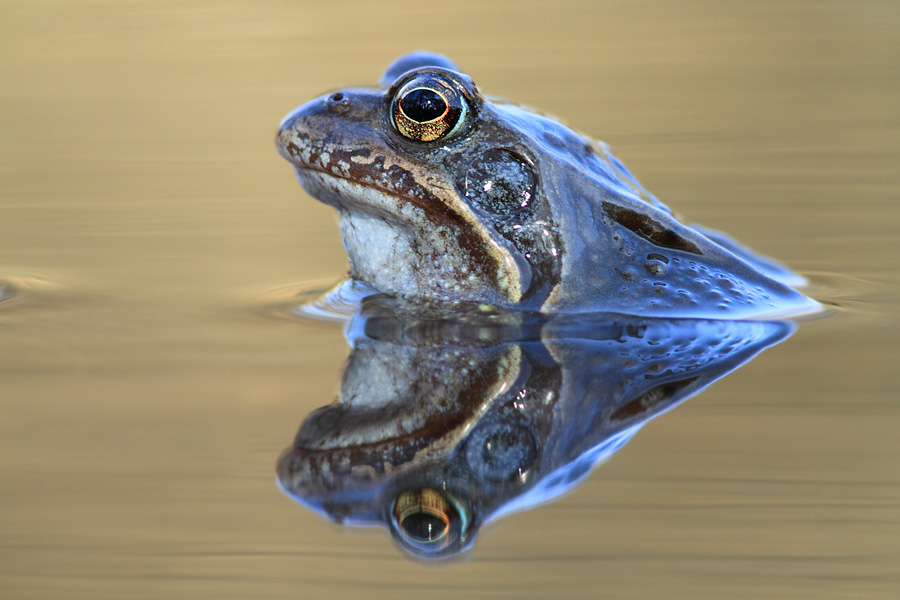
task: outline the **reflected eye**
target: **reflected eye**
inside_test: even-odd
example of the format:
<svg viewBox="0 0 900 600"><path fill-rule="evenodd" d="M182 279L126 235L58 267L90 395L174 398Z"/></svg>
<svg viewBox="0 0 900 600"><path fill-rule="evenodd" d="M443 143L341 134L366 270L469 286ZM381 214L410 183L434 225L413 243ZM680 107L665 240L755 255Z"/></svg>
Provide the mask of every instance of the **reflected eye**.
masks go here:
<svg viewBox="0 0 900 600"><path fill-rule="evenodd" d="M451 498L434 489L422 488L403 492L395 499L391 512L391 528L397 540L408 550L420 556L436 556L459 544L469 525L467 511Z"/></svg>
<svg viewBox="0 0 900 600"><path fill-rule="evenodd" d="M451 81L437 75L424 73L415 77L401 87L393 97L391 105L391 117L393 126L405 138L420 142L430 142L448 137L457 131L464 122L468 112L467 101Z"/></svg>

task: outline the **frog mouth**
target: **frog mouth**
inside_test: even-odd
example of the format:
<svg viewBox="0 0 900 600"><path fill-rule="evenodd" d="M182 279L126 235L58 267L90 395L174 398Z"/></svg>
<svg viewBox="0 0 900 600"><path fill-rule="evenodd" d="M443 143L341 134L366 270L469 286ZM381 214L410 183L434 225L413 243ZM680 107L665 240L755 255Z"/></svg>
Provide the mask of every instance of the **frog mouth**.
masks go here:
<svg viewBox="0 0 900 600"><path fill-rule="evenodd" d="M500 241L500 237L461 203L453 185L431 177L424 186L408 168L382 157L372 158L361 153L315 152L300 148L279 136L278 151L293 164L302 187L313 198L336 209L340 217L342 238L351 267L351 275L384 291L411 297L417 296L482 301L501 304L518 304L530 282L531 275L528 265Z"/></svg>
<svg viewBox="0 0 900 600"><path fill-rule="evenodd" d="M455 221L450 214L436 211L423 198L404 194L398 194L396 189L369 181L362 181L356 178L315 166L295 166L295 170L303 190L318 201L333 207L341 213L362 213L384 220L397 227L419 226L420 216L412 214L417 212L431 217L436 226L449 225Z"/></svg>

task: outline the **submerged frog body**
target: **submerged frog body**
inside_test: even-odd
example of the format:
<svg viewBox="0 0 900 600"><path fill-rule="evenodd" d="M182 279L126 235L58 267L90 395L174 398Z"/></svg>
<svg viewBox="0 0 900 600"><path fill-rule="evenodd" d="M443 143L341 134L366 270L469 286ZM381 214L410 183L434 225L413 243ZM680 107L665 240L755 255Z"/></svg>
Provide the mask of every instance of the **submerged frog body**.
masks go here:
<svg viewBox="0 0 900 600"><path fill-rule="evenodd" d="M734 318L785 316L814 311L818 304L788 287L803 280L771 260L759 257L722 234L686 224L644 190L604 144L590 140L552 118L522 107L482 96L473 81L443 56L420 52L403 57L388 68L378 88L346 88L308 102L283 119L277 138L278 152L293 164L305 191L337 209L352 280L364 282L380 291L417 304L472 302L545 313L601 311L660 317Z"/></svg>

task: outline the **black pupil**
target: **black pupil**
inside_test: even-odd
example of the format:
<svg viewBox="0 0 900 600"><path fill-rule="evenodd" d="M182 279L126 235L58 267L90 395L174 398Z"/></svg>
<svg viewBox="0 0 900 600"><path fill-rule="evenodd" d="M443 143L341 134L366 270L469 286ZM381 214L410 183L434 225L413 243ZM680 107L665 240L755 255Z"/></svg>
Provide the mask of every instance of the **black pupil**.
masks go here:
<svg viewBox="0 0 900 600"><path fill-rule="evenodd" d="M407 534L416 539L422 541L432 541L441 536L447 526L442 520L435 516L424 513L418 513L409 516L403 520L402 525Z"/></svg>
<svg viewBox="0 0 900 600"><path fill-rule="evenodd" d="M432 90L421 88L411 91L403 97L400 103L401 108L404 114L411 119L417 122L422 123L434 120L443 115L447 108L446 101L439 94Z"/></svg>

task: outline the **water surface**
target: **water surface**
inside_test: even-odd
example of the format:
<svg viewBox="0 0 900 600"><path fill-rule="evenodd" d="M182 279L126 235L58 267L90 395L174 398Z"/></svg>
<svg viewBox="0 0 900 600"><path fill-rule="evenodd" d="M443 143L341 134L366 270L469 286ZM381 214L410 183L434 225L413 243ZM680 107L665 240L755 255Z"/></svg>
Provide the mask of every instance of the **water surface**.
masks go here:
<svg viewBox="0 0 900 600"><path fill-rule="evenodd" d="M4 2L0 5L0 132L0 477L0 594L5 598L298 597L432 595L735 598L896 598L900 586L900 410L897 398L900 157L900 13L893 2L763 2L734 7L699 1L668 3L459 3L410 9L400 3ZM273 316L271 308L308 283L337 280L346 266L332 212L304 195L272 144L277 121L293 107L337 85L374 82L392 58L418 47L448 53L489 93L528 102L609 143L648 190L691 219L725 231L811 277L811 295L835 308L831 317L801 323L795 335L643 429L575 492L550 505L512 515L483 532L469 561L436 570L405 559L382 530L341 529L284 497L275 484L275 463L308 413L334 399L348 348L339 326Z"/></svg>

